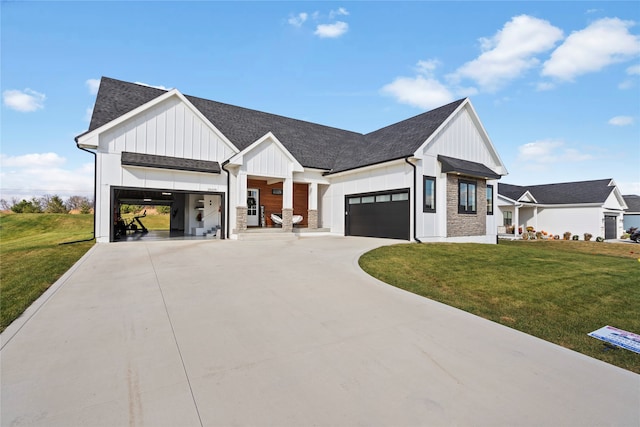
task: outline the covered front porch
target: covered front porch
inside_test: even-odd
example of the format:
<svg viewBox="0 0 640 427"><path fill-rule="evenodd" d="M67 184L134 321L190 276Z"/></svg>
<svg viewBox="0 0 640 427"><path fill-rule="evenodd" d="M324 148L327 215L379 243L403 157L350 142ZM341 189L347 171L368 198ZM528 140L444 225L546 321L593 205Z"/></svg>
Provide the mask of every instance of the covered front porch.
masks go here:
<svg viewBox="0 0 640 427"><path fill-rule="evenodd" d="M245 149L231 158L223 166L229 177L230 220L231 230L234 235L258 228L278 230L284 232L292 232L294 227L314 230L319 228L319 186L328 184L322 170L305 168L286 149L273 134L268 133Z"/></svg>

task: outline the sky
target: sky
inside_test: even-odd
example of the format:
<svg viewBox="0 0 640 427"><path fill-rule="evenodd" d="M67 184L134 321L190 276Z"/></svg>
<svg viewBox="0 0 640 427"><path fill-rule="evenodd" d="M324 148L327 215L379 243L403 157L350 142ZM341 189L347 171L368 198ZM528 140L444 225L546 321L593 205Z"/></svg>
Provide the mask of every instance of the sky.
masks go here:
<svg viewBox="0 0 640 427"><path fill-rule="evenodd" d="M635 1L527 1L297 2L217 2L1 1L1 30L0 191L2 199L40 197L44 195L93 196L93 156L76 148L74 137L87 130L101 76L166 88L175 88L185 94L354 131L367 133L468 96L509 173L500 182L529 185L612 178L624 194L640 194L640 6Z"/></svg>

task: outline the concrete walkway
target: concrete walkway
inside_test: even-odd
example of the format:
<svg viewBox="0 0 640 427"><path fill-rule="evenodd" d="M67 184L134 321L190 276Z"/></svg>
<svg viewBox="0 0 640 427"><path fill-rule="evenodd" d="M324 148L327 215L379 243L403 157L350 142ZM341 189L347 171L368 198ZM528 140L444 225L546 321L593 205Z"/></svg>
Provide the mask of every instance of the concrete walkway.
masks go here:
<svg viewBox="0 0 640 427"><path fill-rule="evenodd" d="M32 310L3 333L1 356L1 426L45 425L49 426L401 426L640 425L640 376L435 302L393 288L367 276L356 264L360 253L391 241L361 238L319 237L287 241L192 241L108 244L97 245L51 290L44 305Z"/></svg>

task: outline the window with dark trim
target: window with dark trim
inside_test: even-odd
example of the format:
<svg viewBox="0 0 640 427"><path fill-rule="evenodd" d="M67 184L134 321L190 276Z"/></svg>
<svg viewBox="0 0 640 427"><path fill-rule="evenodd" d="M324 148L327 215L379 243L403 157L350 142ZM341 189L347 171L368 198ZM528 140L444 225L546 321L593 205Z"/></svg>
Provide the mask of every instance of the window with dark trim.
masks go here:
<svg viewBox="0 0 640 427"><path fill-rule="evenodd" d="M493 189L493 185L487 185L486 190L487 215L493 215L494 211L493 210L493 205L494 199L493 201L494 196Z"/></svg>
<svg viewBox="0 0 640 427"><path fill-rule="evenodd" d="M424 176L423 179L424 195L424 199L423 212L436 212L436 196L435 177Z"/></svg>
<svg viewBox="0 0 640 427"><path fill-rule="evenodd" d="M465 214L475 214L477 211L477 202L476 204L477 196L477 185L476 181L464 180L460 179L458 184L459 188L459 194L458 213Z"/></svg>

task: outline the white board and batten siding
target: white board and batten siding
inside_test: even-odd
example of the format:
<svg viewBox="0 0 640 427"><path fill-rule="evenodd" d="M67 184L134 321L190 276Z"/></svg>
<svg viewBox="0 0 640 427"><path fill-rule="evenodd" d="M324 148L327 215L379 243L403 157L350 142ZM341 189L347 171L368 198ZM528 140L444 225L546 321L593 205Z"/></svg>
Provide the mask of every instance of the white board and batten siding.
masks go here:
<svg viewBox="0 0 640 427"><path fill-rule="evenodd" d="M243 156L243 164L241 169L250 175L279 178L287 178L292 176L293 170L291 158L285 153L279 145L274 142L269 140L265 140Z"/></svg>
<svg viewBox="0 0 640 427"><path fill-rule="evenodd" d="M177 97L172 97L144 111L121 124L101 134L98 152L101 173L97 175L104 177L104 181L112 185L122 186L207 191L224 183L224 179L217 175L159 169L128 167L121 167L120 155L123 151L155 155L222 162L234 154L234 148L227 144L220 135L199 117Z"/></svg>
<svg viewBox="0 0 640 427"><path fill-rule="evenodd" d="M331 229L331 233L344 234L345 216L345 195L375 192L407 188L413 188L413 169L402 160L394 163L375 167L359 172L355 172L340 176L330 177L331 186L322 189L320 205L322 206L320 219L323 226Z"/></svg>
<svg viewBox="0 0 640 427"><path fill-rule="evenodd" d="M434 139L423 147L422 154L425 158L430 157L436 158L440 155L481 163L498 173L503 173L500 160L492 150L490 141L487 140L478 128L469 111L465 108L460 111L457 115L450 120ZM425 169L425 173L430 172L435 175L435 170L429 171ZM428 166L434 163L427 163Z"/></svg>

